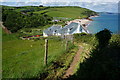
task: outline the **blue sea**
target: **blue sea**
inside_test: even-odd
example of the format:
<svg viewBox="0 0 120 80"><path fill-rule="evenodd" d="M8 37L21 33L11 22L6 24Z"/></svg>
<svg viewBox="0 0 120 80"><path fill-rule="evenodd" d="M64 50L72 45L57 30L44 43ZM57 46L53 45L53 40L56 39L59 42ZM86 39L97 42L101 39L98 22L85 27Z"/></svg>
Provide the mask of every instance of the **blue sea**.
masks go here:
<svg viewBox="0 0 120 80"><path fill-rule="evenodd" d="M107 29L109 29L112 33L117 34L118 32L118 28L119 30L118 25L118 14L116 13L110 13L112 14L104 13L100 13L98 17L92 17L91 19L95 20L93 21L89 24L88 29L90 33L94 34L106 28ZM120 15L120 14L119 13L119 15Z"/></svg>

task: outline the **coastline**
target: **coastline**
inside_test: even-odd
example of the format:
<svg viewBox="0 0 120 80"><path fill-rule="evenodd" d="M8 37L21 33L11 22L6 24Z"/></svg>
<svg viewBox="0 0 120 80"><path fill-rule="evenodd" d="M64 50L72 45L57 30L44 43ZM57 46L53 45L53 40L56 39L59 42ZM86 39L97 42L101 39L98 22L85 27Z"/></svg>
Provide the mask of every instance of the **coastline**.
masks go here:
<svg viewBox="0 0 120 80"><path fill-rule="evenodd" d="M95 16L91 16L88 18L99 17L99 15L98 15L93 15Z"/></svg>
<svg viewBox="0 0 120 80"><path fill-rule="evenodd" d="M80 23L87 33L90 33L87 28L91 23L91 22L94 20L90 18L96 17L100 17L97 15L93 15L95 16L91 16L85 19L75 19L71 21L66 22L67 26L68 25L73 22Z"/></svg>
<svg viewBox="0 0 120 80"><path fill-rule="evenodd" d="M118 30L118 25L119 27L118 21L119 23L118 18L118 14L114 15L116 14L111 14L99 13L99 16L92 16L89 18L95 20L91 23L90 24L88 27L88 31L89 30L91 34L95 34L100 31L104 30L105 28L110 30L110 31L114 33L112 34L117 34Z"/></svg>
<svg viewBox="0 0 120 80"><path fill-rule="evenodd" d="M93 15L95 16L91 16L86 20L90 20L88 22L88 24L86 24L86 28L88 32L89 33L90 33L88 29L87 28L91 23L91 22L95 20L91 19L91 18L95 17L99 17L99 15Z"/></svg>
<svg viewBox="0 0 120 80"><path fill-rule="evenodd" d="M93 15L95 16L91 16L85 19L76 19L66 22L68 26L71 22L81 23L81 25L86 25L84 26L88 27L88 25L94 20L90 18L96 17L100 17L97 15Z"/></svg>

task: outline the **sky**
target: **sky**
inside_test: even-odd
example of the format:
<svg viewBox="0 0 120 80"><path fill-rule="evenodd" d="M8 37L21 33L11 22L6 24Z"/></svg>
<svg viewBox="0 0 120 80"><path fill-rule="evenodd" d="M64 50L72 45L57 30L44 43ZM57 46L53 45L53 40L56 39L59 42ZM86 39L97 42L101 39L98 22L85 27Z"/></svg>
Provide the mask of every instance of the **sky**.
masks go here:
<svg viewBox="0 0 120 80"><path fill-rule="evenodd" d="M2 5L15 6L36 6L40 5L49 6L78 6L90 9L94 11L101 12L118 12L118 3L120 0L0 0L0 2L6 2L6 3L2 3ZM8 3L9 2L14 2L12 3Z"/></svg>
<svg viewBox="0 0 120 80"><path fill-rule="evenodd" d="M82 2L116 2L120 1L120 0L0 0L0 1L5 2L44 2L42 3L51 2L57 2L55 1L60 2L72 2L70 1L75 2L79 2L77 1Z"/></svg>

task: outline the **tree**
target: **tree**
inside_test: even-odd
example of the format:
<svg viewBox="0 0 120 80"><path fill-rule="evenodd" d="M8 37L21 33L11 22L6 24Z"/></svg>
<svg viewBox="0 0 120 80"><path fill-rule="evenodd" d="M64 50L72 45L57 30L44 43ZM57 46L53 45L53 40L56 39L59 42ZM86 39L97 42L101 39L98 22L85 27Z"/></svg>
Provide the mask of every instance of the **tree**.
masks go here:
<svg viewBox="0 0 120 80"><path fill-rule="evenodd" d="M24 21L23 16L25 16L17 12L13 11L12 11L7 15L6 20L4 23L5 26L10 30L12 31L10 32L17 32L17 30L21 29L24 25Z"/></svg>
<svg viewBox="0 0 120 80"><path fill-rule="evenodd" d="M43 5L39 5L39 7L43 7Z"/></svg>
<svg viewBox="0 0 120 80"><path fill-rule="evenodd" d="M109 29L105 29L99 32L95 35L98 40L99 44L99 48L100 46L101 48L107 46L109 42L109 39L110 41L112 34L111 36L111 31L107 30Z"/></svg>
<svg viewBox="0 0 120 80"><path fill-rule="evenodd" d="M33 12L29 13L17 12L13 10L4 9L6 10L4 10L3 8L3 18L2 16L3 20L3 25L5 26L10 30L11 30L12 33L16 32L20 29L25 28L37 27L42 26L49 24L49 21L53 20L51 19L53 18L47 15L42 15L31 13Z"/></svg>

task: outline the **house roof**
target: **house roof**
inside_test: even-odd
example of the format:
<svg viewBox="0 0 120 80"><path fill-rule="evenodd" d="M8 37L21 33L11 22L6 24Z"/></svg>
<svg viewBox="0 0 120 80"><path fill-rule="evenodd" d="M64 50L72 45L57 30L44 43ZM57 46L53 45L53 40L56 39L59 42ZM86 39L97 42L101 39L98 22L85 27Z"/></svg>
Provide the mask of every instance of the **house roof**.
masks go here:
<svg viewBox="0 0 120 80"><path fill-rule="evenodd" d="M68 25L63 28L70 28L78 26L78 23L73 22Z"/></svg>
<svg viewBox="0 0 120 80"><path fill-rule="evenodd" d="M52 34L54 32L52 31L58 30L63 26L60 25L54 25L45 30L43 32L47 34Z"/></svg>
<svg viewBox="0 0 120 80"><path fill-rule="evenodd" d="M79 24L74 22L73 22L68 25L57 31L58 33L62 34L67 33L71 34L77 29ZM68 31L68 29L69 29L69 30Z"/></svg>
<svg viewBox="0 0 120 80"><path fill-rule="evenodd" d="M78 27L74 27L69 33L70 34L72 34L77 28Z"/></svg>
<svg viewBox="0 0 120 80"><path fill-rule="evenodd" d="M64 34L68 33L71 34L76 30L77 30L77 29L80 24L75 22L73 22L68 25L62 28L60 25L54 25L43 31L45 33L49 35L53 34L55 31L55 33ZM78 31L82 32L82 28L83 29L80 25L80 30Z"/></svg>

